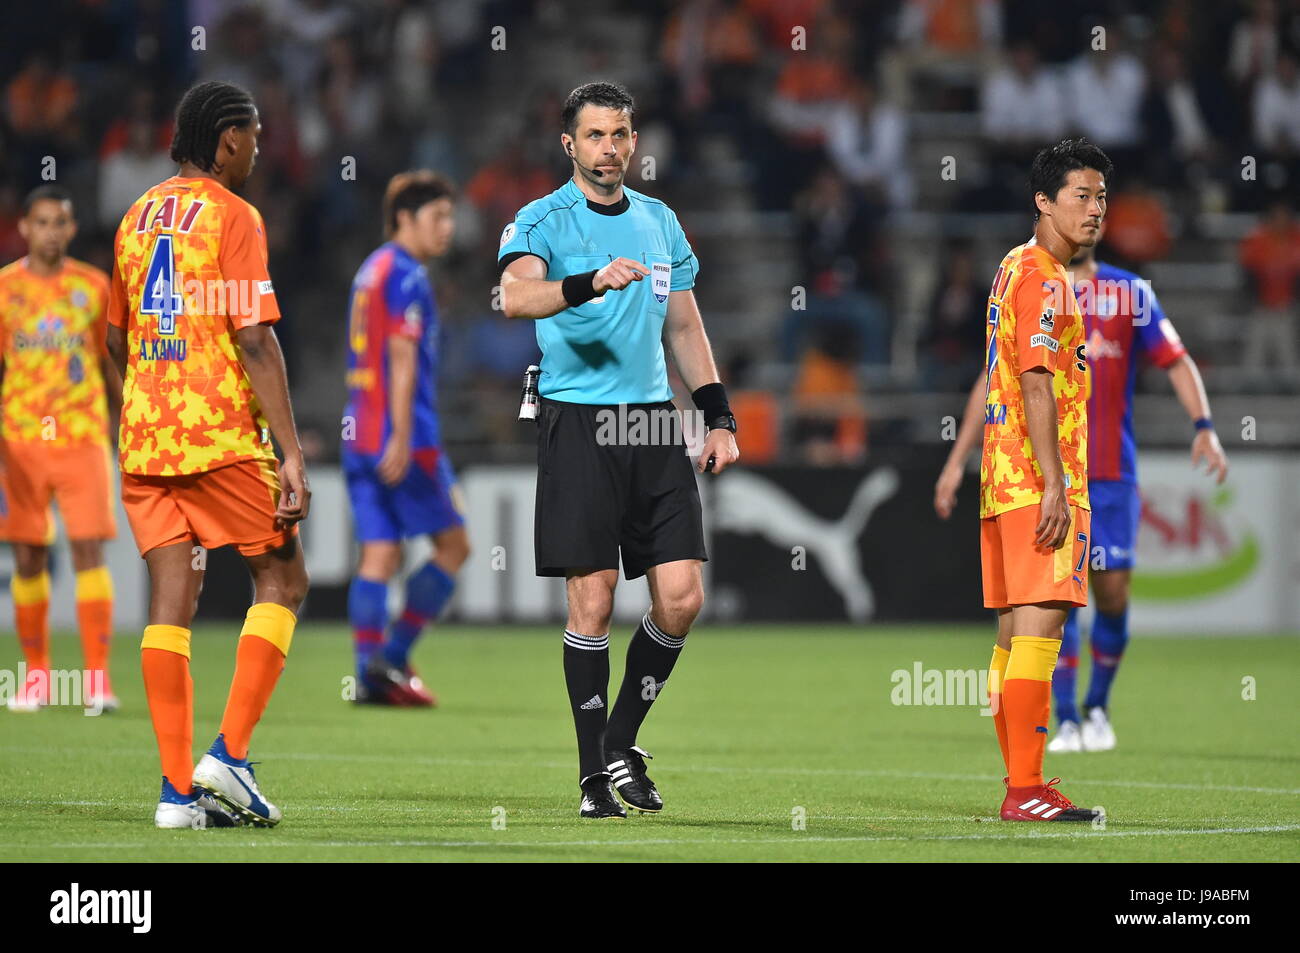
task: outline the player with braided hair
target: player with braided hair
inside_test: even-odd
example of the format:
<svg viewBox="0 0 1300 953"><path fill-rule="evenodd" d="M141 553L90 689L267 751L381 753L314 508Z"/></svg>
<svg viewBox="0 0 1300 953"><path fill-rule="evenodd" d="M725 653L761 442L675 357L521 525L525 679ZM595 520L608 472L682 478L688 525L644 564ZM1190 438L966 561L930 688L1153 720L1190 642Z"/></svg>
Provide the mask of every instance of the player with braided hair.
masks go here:
<svg viewBox="0 0 1300 953"><path fill-rule="evenodd" d="M266 233L258 210L234 194L253 169L261 123L249 93L228 83L206 82L189 89L178 107L171 157L180 164L179 173L150 189L129 208L117 230L108 316L108 348L125 382L118 445L123 503L151 580L150 618L141 643L144 684L161 757L163 782L154 822L160 827L198 827L243 821L268 826L280 821L281 811L261 795L247 756L252 731L264 712L284 665L308 581L295 524L307 516L310 496L279 344L271 326L281 317L269 275ZM236 545L250 571L256 591L241 631L233 680L218 737L196 767L192 760L193 689L189 671L190 627L204 573L203 548ZM271 436L284 454L278 467Z"/></svg>

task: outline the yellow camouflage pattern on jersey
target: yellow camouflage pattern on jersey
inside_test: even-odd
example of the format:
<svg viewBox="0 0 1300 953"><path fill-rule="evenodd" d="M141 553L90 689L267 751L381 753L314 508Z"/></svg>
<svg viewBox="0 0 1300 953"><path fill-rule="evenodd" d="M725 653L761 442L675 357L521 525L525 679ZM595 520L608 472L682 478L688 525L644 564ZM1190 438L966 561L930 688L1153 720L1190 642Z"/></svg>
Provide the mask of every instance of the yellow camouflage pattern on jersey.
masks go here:
<svg viewBox="0 0 1300 953"><path fill-rule="evenodd" d="M1014 248L1002 261L990 291L986 314L986 414L981 465L981 519L1041 501L1044 487L1043 476L1028 433L1020 375L1036 365L1052 371L1052 391L1056 400L1059 449L1065 477L1067 502L1088 510L1087 471L1087 404L1089 380L1086 358L1083 318L1066 271L1046 250L1032 242Z"/></svg>
<svg viewBox="0 0 1300 953"><path fill-rule="evenodd" d="M266 421L240 359L234 332L244 323L271 323L279 317L265 269L267 255L264 225L257 210L212 179L172 177L146 192L126 212L117 231L110 320L126 328L128 357L119 440L119 459L123 473L169 476L203 472L246 459L275 460ZM222 274L223 244L230 242L235 227L260 241L260 266L238 275ZM157 278L146 290L146 276L166 266L166 244L172 249L173 283L172 316L155 312L167 299ZM250 317L242 313L250 302L263 311ZM149 297L147 313L141 310L147 289Z"/></svg>
<svg viewBox="0 0 1300 953"><path fill-rule="evenodd" d="M33 443L59 447L107 444L107 402L101 362L105 352L103 323L108 296L108 276L94 266L66 257L57 275L42 277L28 270L26 257L0 268L0 332L3 336L4 373L0 433L8 443Z"/></svg>

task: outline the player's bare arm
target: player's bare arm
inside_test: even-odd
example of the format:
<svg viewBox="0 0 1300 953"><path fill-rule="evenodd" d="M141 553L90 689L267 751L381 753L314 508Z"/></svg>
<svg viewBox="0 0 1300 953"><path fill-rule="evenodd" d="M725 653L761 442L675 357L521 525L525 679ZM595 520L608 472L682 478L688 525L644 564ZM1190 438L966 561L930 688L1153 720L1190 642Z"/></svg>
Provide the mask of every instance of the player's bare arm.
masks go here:
<svg viewBox="0 0 1300 953"><path fill-rule="evenodd" d="M642 263L624 257L617 258L591 275L588 288L582 276L569 276L559 281L546 281L547 265L540 257L527 255L510 263L502 274L502 308L508 318L543 319L610 291L620 291L650 274L649 269Z"/></svg>
<svg viewBox="0 0 1300 953"><path fill-rule="evenodd" d="M109 359L120 381L125 379L127 360L127 337L125 328L110 324L107 329L107 346Z"/></svg>
<svg viewBox="0 0 1300 953"><path fill-rule="evenodd" d="M686 386L692 393L707 384L720 382L712 352L693 291L681 290L669 293L663 336L665 344ZM712 428L708 433L697 464L697 471L704 472L710 459L714 460L713 473L719 473L738 459L739 453L733 433L725 428Z"/></svg>
<svg viewBox="0 0 1300 953"><path fill-rule="evenodd" d="M955 442L936 483L934 501L935 512L942 519L948 519L956 503L956 493L961 483L966 462L972 450L978 445L984 423L984 397L986 378L982 375L973 383Z"/></svg>
<svg viewBox="0 0 1300 953"><path fill-rule="evenodd" d="M1044 479L1044 488L1040 506L1040 517L1036 527L1035 544L1056 550L1064 544L1068 536L1071 523L1071 513L1067 502L1063 466L1060 455L1057 419L1057 404L1052 389L1052 373L1043 367L1026 371L1020 376L1028 434Z"/></svg>
<svg viewBox="0 0 1300 953"><path fill-rule="evenodd" d="M281 469L281 492L276 511L276 525L287 527L307 517L311 493L307 479L302 451L289 398L287 374L281 349L273 329L267 325L254 325L238 329L235 335L242 354L242 362L254 392L272 433L283 454Z"/></svg>
<svg viewBox="0 0 1300 953"><path fill-rule="evenodd" d="M1214 429L1209 423L1211 419L1209 403L1199 370L1190 355L1185 354L1167 368L1171 383L1181 404L1197 427L1191 450L1191 459L1194 468L1204 461L1206 466L1206 472L1214 476L1220 485L1227 477L1228 465L1225 453Z"/></svg>
<svg viewBox="0 0 1300 953"><path fill-rule="evenodd" d="M398 335L389 335L387 345L390 391L390 413L392 421L392 432L384 448L376 469L380 479L389 486L395 486L405 478L411 461L412 403L415 389L418 341Z"/></svg>
<svg viewBox="0 0 1300 953"><path fill-rule="evenodd" d="M109 435L111 442L116 443L123 396L123 377L118 371L115 358L107 352L100 361L101 372L105 386L108 413Z"/></svg>

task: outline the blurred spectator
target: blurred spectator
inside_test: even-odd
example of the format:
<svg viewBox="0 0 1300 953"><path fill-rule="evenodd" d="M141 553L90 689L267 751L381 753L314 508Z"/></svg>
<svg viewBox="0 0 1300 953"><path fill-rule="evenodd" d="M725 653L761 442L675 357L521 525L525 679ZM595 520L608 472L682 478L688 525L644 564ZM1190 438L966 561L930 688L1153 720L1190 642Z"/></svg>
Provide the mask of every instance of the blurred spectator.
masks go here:
<svg viewBox="0 0 1300 953"><path fill-rule="evenodd" d="M792 395L794 413L792 440L806 462L816 466L849 465L862 463L867 453L867 411L853 356L859 349L853 329L842 325L827 324L822 326L813 346L806 351L800 362Z"/></svg>
<svg viewBox="0 0 1300 953"><path fill-rule="evenodd" d="M554 190L557 186L556 178L550 169L512 152L500 152L485 164L481 165L465 189L465 195L481 213L485 221L485 235L494 242L507 223L513 220L519 209L533 200Z"/></svg>
<svg viewBox="0 0 1300 953"><path fill-rule="evenodd" d="M413 0L403 0L393 19L391 56L387 57L388 77L395 113L404 123L411 124L421 119L433 104L433 76L439 53L436 34L431 13L424 5Z"/></svg>
<svg viewBox="0 0 1300 953"><path fill-rule="evenodd" d="M906 0L899 19L898 37L901 43L911 46L920 46L940 56L960 56L998 47L1001 38L1002 26L1000 5L996 0Z"/></svg>
<svg viewBox="0 0 1300 953"><path fill-rule="evenodd" d="M1103 50L1086 49L1068 66L1066 74L1066 92L1071 126L1105 149L1118 168L1133 168L1141 142L1140 114L1146 82L1143 67L1136 57L1123 47L1123 34L1115 25L1108 25L1106 29L1107 48Z"/></svg>
<svg viewBox="0 0 1300 953"><path fill-rule="evenodd" d="M70 74L56 67L46 53L37 51L30 54L24 66L9 82L5 92L7 118L15 133L21 138L31 140L58 137L66 133L76 107L78 95L77 84Z"/></svg>
<svg viewBox="0 0 1300 953"><path fill-rule="evenodd" d="M968 388L984 364L985 330L984 317L988 294L986 276L976 274L974 248L969 240L958 239L947 242L937 262L938 279L930 302L926 329L920 342L919 364L923 369L923 385L926 389L957 392Z"/></svg>
<svg viewBox="0 0 1300 953"><path fill-rule="evenodd" d="M691 113L704 112L725 113L730 106L746 107L751 78L761 50L757 26L742 4L730 4L721 0L686 0L671 13L665 25L660 44L660 55L676 83L678 108Z"/></svg>
<svg viewBox="0 0 1300 953"><path fill-rule="evenodd" d="M999 150L1014 154L1018 159L1041 147L1043 143L1059 139L1064 131L1067 117L1061 88L1054 75L1040 64L1033 46L1028 41L1017 41L1010 49L1006 63L989 77L983 87L981 99L981 128L984 136L992 141Z"/></svg>
<svg viewBox="0 0 1300 953"><path fill-rule="evenodd" d="M854 328L852 360L884 365L889 359L889 330L873 261L877 239L874 216L867 204L832 166L823 166L795 201L796 244L801 253L800 284L806 293L805 310L791 310L782 334L782 352L790 361L803 350L807 336L818 334L821 323L836 323Z"/></svg>
<svg viewBox="0 0 1300 953"><path fill-rule="evenodd" d="M1041 65L1034 47L1027 39L1014 42L1005 63L987 77L981 92L981 130L988 143L989 165L984 185L969 194L966 199L974 208L991 211L1004 211L1023 202L1026 175L1034 154L1046 143L1063 137L1068 116L1061 82L1054 72Z"/></svg>
<svg viewBox="0 0 1300 953"><path fill-rule="evenodd" d="M1145 134L1147 160L1146 171L1153 179L1168 184L1185 184L1184 170L1188 163L1207 160L1211 155L1213 144L1200 93L1187 71L1184 59L1175 49L1162 45L1151 59L1151 81L1141 113L1142 126Z"/></svg>
<svg viewBox="0 0 1300 953"><path fill-rule="evenodd" d="M1233 31L1228 48L1228 67L1231 77L1241 87L1248 88L1258 76L1266 74L1272 70L1277 55L1279 42L1276 5L1274 0L1253 0L1249 17L1239 21Z"/></svg>
<svg viewBox="0 0 1300 953"><path fill-rule="evenodd" d="M1272 353L1283 370L1293 373L1297 368L1297 284L1300 280L1300 227L1287 200L1278 198L1270 207L1266 219L1244 239L1240 247L1239 258L1247 278L1248 290L1254 307L1247 324L1243 363L1249 370L1260 371L1264 370L1266 354Z"/></svg>
<svg viewBox="0 0 1300 953"><path fill-rule="evenodd" d="M1119 177L1123 186L1110 196L1106 213L1104 239L1112 259L1118 259L1118 264L1140 271L1143 264L1164 258L1168 254L1172 240L1168 216L1164 202L1150 188L1139 170L1130 175Z"/></svg>
<svg viewBox="0 0 1300 953"><path fill-rule="evenodd" d="M1002 17L1000 0L904 0L898 19L897 35L899 46L884 58L887 98L904 106L915 105L917 89L927 82L936 81L942 87L977 87L979 76L1002 43ZM942 91L939 102L920 103L930 108L951 109L955 104L944 100Z"/></svg>
<svg viewBox="0 0 1300 953"><path fill-rule="evenodd" d="M146 119L138 118L131 121L127 129L126 146L101 162L99 166L99 223L106 230L115 230L127 209L141 194L178 171L177 166L170 158L168 148L159 148L155 126Z"/></svg>
<svg viewBox="0 0 1300 953"><path fill-rule="evenodd" d="M1286 52L1278 56L1276 69L1268 74L1257 84L1252 105L1254 140L1268 153L1289 158L1300 155L1300 75L1294 53Z"/></svg>
<svg viewBox="0 0 1300 953"><path fill-rule="evenodd" d="M753 361L748 352L742 351L725 364L723 382L727 386L731 410L737 422L738 431L745 434L745 457L748 465L762 465L776 462L780 452L780 410L776 395L769 390L754 387L751 380Z"/></svg>
<svg viewBox="0 0 1300 953"><path fill-rule="evenodd" d="M280 0L275 6L275 25L283 34L281 58L287 80L291 88L301 94L308 91L331 56L333 42L344 34L351 21L351 14L347 6L337 0Z"/></svg>
<svg viewBox="0 0 1300 953"><path fill-rule="evenodd" d="M865 80L856 84L850 99L830 116L828 124L828 151L839 172L857 187L869 191L878 205L885 204L897 210L910 205L913 192L906 151L906 122L900 110L878 100L874 84Z"/></svg>
<svg viewBox="0 0 1300 953"><path fill-rule="evenodd" d="M169 151L174 125L172 117L158 119L157 97L153 89L147 86L135 86L131 91L126 112L110 122L101 139L99 149L99 160L107 159L127 147L132 125L137 122L149 124L153 129L153 142L156 149Z"/></svg>

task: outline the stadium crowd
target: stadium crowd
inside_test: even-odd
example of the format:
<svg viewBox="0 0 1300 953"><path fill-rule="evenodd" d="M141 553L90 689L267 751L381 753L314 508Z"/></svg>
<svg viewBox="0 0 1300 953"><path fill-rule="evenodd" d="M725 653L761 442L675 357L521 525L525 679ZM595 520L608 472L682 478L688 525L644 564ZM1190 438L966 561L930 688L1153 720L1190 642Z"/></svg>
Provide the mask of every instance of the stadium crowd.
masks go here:
<svg viewBox="0 0 1300 953"><path fill-rule="evenodd" d="M1145 274L1171 264L1215 264L1216 285L1181 297L1154 283L1201 363L1250 372L1223 384L1300 392L1297 345L1300 232L1291 202L1300 191L1300 0L1238 2L1075 0L688 0L636 3L627 13L554 0L273 0L106 3L101 0L49 0L12 19L0 41L0 261L24 254L16 226L26 191L53 178L76 194L80 233L72 253L108 270L115 222L138 194L170 173L171 108L195 79L240 82L256 96L263 128L257 169L245 191L267 220L272 273L285 317L279 327L301 416L317 456L333 456L343 398L342 345L349 276L380 235L379 192L394 171L425 165L448 173L462 189L457 246L433 271L444 328L442 391L459 460L526 442L512 421L520 370L538 354L529 323L508 321L493 305L497 235L521 205L559 185L568 167L558 146L558 105L571 85L598 76L623 80L638 98L642 162L631 183L676 205L703 265L699 292L707 324L735 389L745 395L755 460L854 462L869 452L869 388L961 393L981 368L983 299L996 257L1029 232L1025 175L1034 149L1067 134L1085 134L1106 149L1117 166L1102 257ZM781 274L749 255L755 224ZM1223 315L1227 302L1246 331L1214 332ZM955 179L940 176L941 158L958 156ZM1182 311L1183 301L1210 300L1202 315ZM803 291L805 307L790 309L790 287ZM991 224L1013 215L1008 240Z"/></svg>

